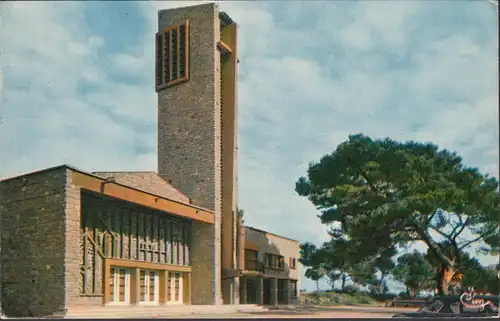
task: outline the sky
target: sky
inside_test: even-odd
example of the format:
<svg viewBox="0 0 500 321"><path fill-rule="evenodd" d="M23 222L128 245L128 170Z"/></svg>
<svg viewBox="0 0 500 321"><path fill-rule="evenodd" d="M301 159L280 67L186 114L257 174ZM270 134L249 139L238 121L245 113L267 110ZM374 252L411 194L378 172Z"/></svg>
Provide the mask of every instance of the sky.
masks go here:
<svg viewBox="0 0 500 321"><path fill-rule="evenodd" d="M245 210L245 221L249 225L299 240L318 244L328 239L313 204L294 193L295 181L305 174L309 163L334 150L349 134L362 133L377 138L430 141L459 153L466 163L498 178L498 28L495 7L486 0L467 1L299 1L219 2L221 8L239 24L239 164L239 206ZM154 34L157 30L157 10L200 3L192 1L121 2L115 1L89 2L32 2L13 1L2 3L0 13L0 89L0 179L64 163L89 171L156 170L156 95L154 89ZM301 288L315 287L312 282L302 277ZM494 263L497 258L482 258L485 264Z"/></svg>

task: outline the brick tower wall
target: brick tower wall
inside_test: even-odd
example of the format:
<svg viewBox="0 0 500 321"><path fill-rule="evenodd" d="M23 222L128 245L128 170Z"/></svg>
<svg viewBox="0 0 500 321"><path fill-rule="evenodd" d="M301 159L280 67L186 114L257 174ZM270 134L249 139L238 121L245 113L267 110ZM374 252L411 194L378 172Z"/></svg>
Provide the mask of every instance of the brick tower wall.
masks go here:
<svg viewBox="0 0 500 321"><path fill-rule="evenodd" d="M221 144L220 61L220 55L217 49L217 43L220 39L219 9L214 3L182 8L159 11L159 32L178 24L189 23L189 61L188 80L163 88L157 87L158 97L158 172L161 177L169 181L189 197L193 204L215 211L215 218L213 226L202 223L193 223L193 245L200 244L192 249L193 264L192 281L192 304L222 304L221 291L221 251L220 247L221 227Z"/></svg>

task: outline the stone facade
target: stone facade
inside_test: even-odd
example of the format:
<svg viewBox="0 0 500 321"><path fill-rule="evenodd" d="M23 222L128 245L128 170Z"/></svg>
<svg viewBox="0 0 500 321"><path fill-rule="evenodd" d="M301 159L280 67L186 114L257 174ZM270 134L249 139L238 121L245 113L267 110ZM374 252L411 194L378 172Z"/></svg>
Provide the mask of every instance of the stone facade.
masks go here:
<svg viewBox="0 0 500 321"><path fill-rule="evenodd" d="M102 304L102 297L81 297L79 283L81 276L81 241L82 237L81 228L81 189L73 183L73 172L67 169L66 192L66 245L65 268L66 273L65 290L67 306L94 305Z"/></svg>
<svg viewBox="0 0 500 321"><path fill-rule="evenodd" d="M67 175L65 167L58 167L7 180L0 182L1 254L0 258L2 269L1 274L2 306L6 314L10 316L35 316L60 312L64 312L66 305L65 295L66 263L65 249L66 245L65 215L66 197L65 190Z"/></svg>
<svg viewBox="0 0 500 321"><path fill-rule="evenodd" d="M207 305L215 304L220 302L215 302L218 298L215 294L218 288L216 283L217 279L214 275L214 264L220 269L220 265L215 262L213 253L214 249L213 245L214 241L214 226L200 222L194 222L192 231L192 277L191 290L193 294L192 300L192 304Z"/></svg>

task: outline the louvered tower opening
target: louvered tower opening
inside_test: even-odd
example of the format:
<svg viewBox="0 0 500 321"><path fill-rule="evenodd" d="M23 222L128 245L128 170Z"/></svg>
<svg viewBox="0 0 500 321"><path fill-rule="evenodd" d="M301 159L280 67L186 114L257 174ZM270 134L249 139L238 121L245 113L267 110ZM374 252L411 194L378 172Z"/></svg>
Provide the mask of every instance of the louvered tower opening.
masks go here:
<svg viewBox="0 0 500 321"><path fill-rule="evenodd" d="M156 89L157 91L189 80L189 22L187 21L182 24L169 26L156 35Z"/></svg>

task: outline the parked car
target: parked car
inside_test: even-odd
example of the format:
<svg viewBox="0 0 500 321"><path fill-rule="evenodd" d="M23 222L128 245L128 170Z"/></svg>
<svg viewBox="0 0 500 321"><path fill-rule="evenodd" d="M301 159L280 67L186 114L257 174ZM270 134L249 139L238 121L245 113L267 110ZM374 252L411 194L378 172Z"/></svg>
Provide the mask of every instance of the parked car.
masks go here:
<svg viewBox="0 0 500 321"><path fill-rule="evenodd" d="M461 295L453 295L436 297L425 306L415 312L411 312L401 313L393 316L393 318L439 318L443 317L447 318L454 317L489 317L498 315L499 297L490 295L476 295L465 292Z"/></svg>

